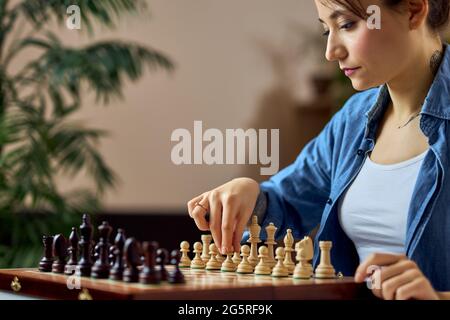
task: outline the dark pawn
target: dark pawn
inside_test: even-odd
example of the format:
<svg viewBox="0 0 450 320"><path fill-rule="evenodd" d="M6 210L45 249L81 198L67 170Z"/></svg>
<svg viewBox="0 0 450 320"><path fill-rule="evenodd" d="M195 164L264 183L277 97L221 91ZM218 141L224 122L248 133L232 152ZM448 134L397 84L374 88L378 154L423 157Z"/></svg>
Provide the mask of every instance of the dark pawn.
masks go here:
<svg viewBox="0 0 450 320"><path fill-rule="evenodd" d="M53 254L56 258L52 265L52 272L57 273L64 273L65 266L66 262L67 252L67 243L65 237L61 234L59 234L54 237L53 244Z"/></svg>
<svg viewBox="0 0 450 320"><path fill-rule="evenodd" d="M145 262L144 267L140 273L139 278L140 283L145 284L156 284L160 283L161 279L161 275L160 270L156 269L156 252L158 248L158 243L153 241L154 242L143 242L143 249L145 258Z"/></svg>
<svg viewBox="0 0 450 320"><path fill-rule="evenodd" d="M138 282L139 278L139 272L138 267L141 263L141 249L138 241L134 238L128 238L125 243L124 248L124 258L126 265L123 275L123 280L130 283L133 282Z"/></svg>
<svg viewBox="0 0 450 320"><path fill-rule="evenodd" d="M109 255L109 239L112 228L105 220L98 228L99 234L98 253L99 255L92 269L92 277L100 279L108 279L110 270Z"/></svg>
<svg viewBox="0 0 450 320"><path fill-rule="evenodd" d="M113 254L114 256L113 265L110 272L110 279L115 280L122 280L123 276L124 268L124 246L126 238L125 234L123 229L118 229L116 237L115 236L114 246L111 246L110 251L111 254L111 248L114 248Z"/></svg>
<svg viewBox="0 0 450 320"><path fill-rule="evenodd" d="M65 267L65 271L63 272L67 275L71 275L75 273L74 272L78 263L78 247L79 239L77 233L77 231L75 227L73 227L71 233L69 237L70 246L68 250L70 258Z"/></svg>
<svg viewBox="0 0 450 320"><path fill-rule="evenodd" d="M44 252L44 254L39 264L39 271L44 272L51 272L52 270L52 265L54 260L53 255L53 241L54 237L52 236L43 236Z"/></svg>
<svg viewBox="0 0 450 320"><path fill-rule="evenodd" d="M79 270L79 274L82 276L88 277L91 275L92 261L91 253L92 251L92 226L88 215L84 214L82 219L82 223L80 227L81 240L79 244L81 252L80 251L81 256L80 260L78 264Z"/></svg>
<svg viewBox="0 0 450 320"><path fill-rule="evenodd" d="M169 274L168 282L174 284L180 284L185 283L185 279L183 274L179 268L179 263L181 256L179 250L173 250L171 253L171 264L175 265L175 269L171 272Z"/></svg>
<svg viewBox="0 0 450 320"><path fill-rule="evenodd" d="M168 279L168 272L165 266L168 262L168 252L167 250L163 248L159 248L157 251L157 257L156 262L158 266L157 265L157 269L160 271L161 277L161 281L167 281Z"/></svg>

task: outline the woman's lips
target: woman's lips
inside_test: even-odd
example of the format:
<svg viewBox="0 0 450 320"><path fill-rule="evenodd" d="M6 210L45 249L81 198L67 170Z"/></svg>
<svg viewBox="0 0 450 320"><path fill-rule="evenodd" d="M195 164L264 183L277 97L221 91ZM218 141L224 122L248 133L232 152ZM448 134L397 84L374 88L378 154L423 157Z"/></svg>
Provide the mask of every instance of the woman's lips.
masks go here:
<svg viewBox="0 0 450 320"><path fill-rule="evenodd" d="M348 77L354 74L360 67L355 67L357 68L345 68L343 69L346 76L348 76Z"/></svg>

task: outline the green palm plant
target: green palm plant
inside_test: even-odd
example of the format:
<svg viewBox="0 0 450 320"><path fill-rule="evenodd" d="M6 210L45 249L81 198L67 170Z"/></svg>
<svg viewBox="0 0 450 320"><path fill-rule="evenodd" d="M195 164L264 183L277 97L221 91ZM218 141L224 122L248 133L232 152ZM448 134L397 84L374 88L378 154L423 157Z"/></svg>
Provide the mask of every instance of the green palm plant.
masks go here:
<svg viewBox="0 0 450 320"><path fill-rule="evenodd" d="M114 28L119 17L127 13L137 13L146 9L144 0L0 0L0 266L35 266L42 251L41 244L42 235L69 232L71 226L79 225L80 213L99 211L100 199L105 190L114 186L118 178L95 148L106 132L76 123L70 119L82 106L82 94L87 86L94 91L98 102L106 104L113 98L121 98L123 94L121 88L125 79L137 80L148 66L153 70L159 68L171 70L173 65L169 58L156 50L134 43L119 41L104 41L77 48L66 46L48 27L49 21L56 19L62 26L67 18L66 9L71 5L79 5L82 28L93 34L95 24ZM55 178L64 175L72 177L85 172L95 184L94 190L78 189L63 193L58 188ZM17 70L11 70L17 55L28 49L35 49L40 53ZM25 35L20 35L21 21L31 24L31 31Z"/></svg>

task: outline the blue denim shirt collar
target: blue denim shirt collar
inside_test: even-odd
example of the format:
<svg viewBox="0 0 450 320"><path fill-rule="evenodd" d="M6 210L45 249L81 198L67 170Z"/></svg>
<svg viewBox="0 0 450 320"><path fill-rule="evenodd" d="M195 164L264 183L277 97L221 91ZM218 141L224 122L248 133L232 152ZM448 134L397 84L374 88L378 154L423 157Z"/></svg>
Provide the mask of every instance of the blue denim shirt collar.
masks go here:
<svg viewBox="0 0 450 320"><path fill-rule="evenodd" d="M422 108L421 115L425 115L450 121L450 51L448 48L449 44L444 44L444 55L441 64L429 90ZM378 97L375 103L365 114L367 119L364 138L366 139L375 140L376 128L379 121L390 101L390 97L388 88L386 84L379 87ZM430 135L429 128L431 127L426 125L422 122L421 127L427 137Z"/></svg>

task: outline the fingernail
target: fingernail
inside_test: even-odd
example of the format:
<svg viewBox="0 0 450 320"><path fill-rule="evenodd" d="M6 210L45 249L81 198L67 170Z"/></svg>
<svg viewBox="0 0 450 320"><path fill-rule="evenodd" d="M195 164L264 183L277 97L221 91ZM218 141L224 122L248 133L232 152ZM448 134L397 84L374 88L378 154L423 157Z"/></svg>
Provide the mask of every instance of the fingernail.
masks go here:
<svg viewBox="0 0 450 320"><path fill-rule="evenodd" d="M222 247L222 252L220 253L225 254L229 251L227 251L227 247L223 246Z"/></svg>

